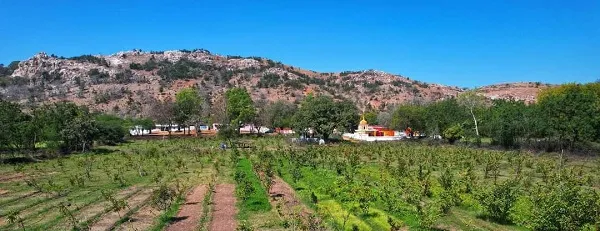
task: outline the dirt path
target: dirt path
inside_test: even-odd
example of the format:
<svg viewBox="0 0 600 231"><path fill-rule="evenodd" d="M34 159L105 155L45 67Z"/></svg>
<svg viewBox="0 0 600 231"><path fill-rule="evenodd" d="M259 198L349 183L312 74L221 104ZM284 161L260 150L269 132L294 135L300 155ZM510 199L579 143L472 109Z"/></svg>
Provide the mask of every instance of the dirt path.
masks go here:
<svg viewBox="0 0 600 231"><path fill-rule="evenodd" d="M289 209L294 209L300 207L303 216L308 216L313 212L309 208L304 205L298 198L293 188L279 177L274 177L272 186L269 192L270 196L270 201L273 207L276 207L277 204L281 204Z"/></svg>
<svg viewBox="0 0 600 231"><path fill-rule="evenodd" d="M130 217L129 221L122 223L119 227L113 230L122 231L129 231L148 230L154 223L156 219L162 212L148 205L145 205L133 214Z"/></svg>
<svg viewBox="0 0 600 231"><path fill-rule="evenodd" d="M216 186L213 202L214 204L214 210L212 220L209 229L211 231L234 231L237 227L237 223L235 219L235 216L237 212L236 206L235 189L235 184L220 184Z"/></svg>
<svg viewBox="0 0 600 231"><path fill-rule="evenodd" d="M123 211L116 212L112 211L103 215L100 219L89 227L91 231L103 231L107 230L112 229L117 221L128 212L128 208ZM129 209L134 209L138 207L144 203L151 195L153 189L146 188L139 193L131 197L126 200L129 207Z"/></svg>
<svg viewBox="0 0 600 231"><path fill-rule="evenodd" d="M176 231L197 230L199 222L202 212L202 204L203 200L207 193L208 187L205 185L198 185L186 198L186 202L182 205L180 210L175 218L176 222L168 226L166 230L169 231Z"/></svg>
<svg viewBox="0 0 600 231"><path fill-rule="evenodd" d="M269 192L269 200L273 208L276 208L280 216L286 217L286 219L295 219L300 218L299 222L302 222L305 227L313 226L317 230L325 230L322 225L322 221L320 218L312 216L314 212L311 209L301 202L294 189L279 177L274 177L272 186Z"/></svg>

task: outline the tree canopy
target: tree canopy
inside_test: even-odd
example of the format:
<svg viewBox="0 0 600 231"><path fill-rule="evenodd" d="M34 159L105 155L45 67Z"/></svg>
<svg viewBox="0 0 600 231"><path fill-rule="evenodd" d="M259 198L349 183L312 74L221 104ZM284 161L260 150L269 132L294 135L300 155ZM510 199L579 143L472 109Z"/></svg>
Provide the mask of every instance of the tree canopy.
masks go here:
<svg viewBox="0 0 600 231"><path fill-rule="evenodd" d="M196 125L201 119L200 117L202 108L203 101L198 92L197 88L186 88L181 90L177 93L175 97L176 99L174 107L174 118L175 122L181 125L188 125L192 124Z"/></svg>
<svg viewBox="0 0 600 231"><path fill-rule="evenodd" d="M357 108L351 103L346 101L342 102L336 102L330 97L322 95L315 96L310 94L302 101L300 106L294 117L294 129L300 133L305 134L309 129L313 129L325 139L329 139L335 128L342 130L347 130L351 131L358 121L359 114Z"/></svg>
<svg viewBox="0 0 600 231"><path fill-rule="evenodd" d="M252 100L249 94L245 88L232 88L225 92L227 114L230 120L230 124L237 126L241 125L245 123L251 122L256 115L256 111Z"/></svg>

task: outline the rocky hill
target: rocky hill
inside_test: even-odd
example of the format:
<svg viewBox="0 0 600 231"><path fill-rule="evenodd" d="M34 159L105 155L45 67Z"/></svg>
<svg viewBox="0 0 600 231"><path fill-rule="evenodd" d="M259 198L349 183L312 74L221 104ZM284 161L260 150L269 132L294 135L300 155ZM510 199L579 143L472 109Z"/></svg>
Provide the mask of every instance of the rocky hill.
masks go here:
<svg viewBox="0 0 600 231"><path fill-rule="evenodd" d="M412 101L433 101L455 96L464 90L457 87L447 86L416 81L403 76L373 70L332 73L321 73L302 69L263 58L215 55L204 49L151 52L144 52L140 50L121 52L107 56L98 56L86 55L68 58L40 53L26 60L3 67L0 71L0 96L6 99L23 103L35 104L65 100L87 105L96 110L129 115L138 115L146 112L151 104L157 100L172 99L179 89L190 86L196 86L205 94L205 98L213 100L228 88L236 86L247 88L255 100L265 100L269 101L282 100L293 102L301 100L307 92L315 92L330 95L337 99L346 99L354 102L361 108L371 107L384 108L389 105ZM529 101L535 100L535 92L546 85L538 85L531 83L488 86L478 90L490 98L514 98Z"/></svg>
<svg viewBox="0 0 600 231"><path fill-rule="evenodd" d="M511 83L497 84L481 87L476 90L481 93L488 98L493 99L509 99L511 98L523 101L527 103L532 103L536 101L537 95L540 90L553 86L549 84L545 84L538 82L520 82L518 83Z"/></svg>

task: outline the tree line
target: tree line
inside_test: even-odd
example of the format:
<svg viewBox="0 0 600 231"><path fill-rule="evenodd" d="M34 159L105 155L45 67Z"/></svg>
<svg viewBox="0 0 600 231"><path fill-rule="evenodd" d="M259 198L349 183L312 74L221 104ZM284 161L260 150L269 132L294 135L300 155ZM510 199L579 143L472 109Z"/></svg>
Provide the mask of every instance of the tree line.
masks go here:
<svg viewBox="0 0 600 231"><path fill-rule="evenodd" d="M522 146L527 146L548 151L556 151L586 147L592 147L600 141L600 83L591 83L587 84L567 84L542 90L538 95L537 103L527 104L522 101L507 99L501 99L489 100L473 92L464 93L455 98L424 104L418 103L399 105L390 110L372 113L377 115L377 122L395 129L403 129L410 127L414 130L423 131L431 136L438 135L451 142L459 140L469 141L478 144L482 138L490 138L492 144L508 148L516 148Z"/></svg>
<svg viewBox="0 0 600 231"><path fill-rule="evenodd" d="M195 87L180 90L173 100L157 101L152 104L148 119L123 119L116 116L90 112L86 107L64 102L24 109L21 105L0 100L0 148L12 150L19 149L34 149L42 144L65 152L89 150L95 141L110 144L120 142L129 128L140 124L146 129L152 129L154 122L162 124L177 124L184 128L193 125L216 123L221 124L222 135L228 137L237 135L241 126L251 124L257 128L264 126L271 128L293 128L298 134L306 134L310 131L325 139L330 139L335 132L353 132L361 114L353 102L336 100L325 95L309 94L298 105L284 101L269 102L265 99L253 100L246 88L231 88L211 101ZM540 91L537 103L529 104L515 100L488 100L474 92L466 92L454 98L428 103L401 104L385 111L370 110L362 114L372 124L379 124L398 130L409 128L424 132L431 137L443 138L452 143L459 140L479 144L483 138L490 138L491 144L509 148L525 146L551 151L597 146L600 139L600 83L585 84L567 84Z"/></svg>
<svg viewBox="0 0 600 231"><path fill-rule="evenodd" d="M103 144L113 145L123 141L125 135L129 129L135 125L141 125L146 129L150 129L155 125L150 119L123 119L113 115L91 112L86 106L79 106L71 102L61 102L29 108L25 108L18 104L0 99L0 152L25 150L32 151L36 149L54 150L66 153L77 151L85 152L90 150L95 142Z"/></svg>

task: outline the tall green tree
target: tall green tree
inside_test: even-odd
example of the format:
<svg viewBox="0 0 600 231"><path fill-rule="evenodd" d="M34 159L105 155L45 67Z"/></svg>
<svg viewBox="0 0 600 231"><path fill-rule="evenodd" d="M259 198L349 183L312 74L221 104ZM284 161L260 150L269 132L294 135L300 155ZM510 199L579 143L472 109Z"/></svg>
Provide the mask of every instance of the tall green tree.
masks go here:
<svg viewBox="0 0 600 231"><path fill-rule="evenodd" d="M301 134L305 134L310 129L314 129L314 131L323 137L323 139L328 140L336 127L338 129L351 131L357 123L359 117L358 115L358 111L355 105L346 101L336 103L331 97L321 95L315 96L310 94L302 101L300 107L294 116L294 129Z"/></svg>
<svg viewBox="0 0 600 231"><path fill-rule="evenodd" d="M586 141L591 141L596 138L600 127L600 102L599 97L600 93L596 91L594 85L567 84L562 86L546 89L540 93L538 99L539 104L542 115L547 120L550 135L557 138L561 144L565 143L570 147L579 142Z"/></svg>
<svg viewBox="0 0 600 231"><path fill-rule="evenodd" d="M527 129L527 120L526 118L528 109L523 101L507 100L500 99L493 101L493 104L487 114L487 122L486 127L487 133L491 136L493 143L498 144L506 148L511 148L516 147L518 143L518 139L526 135Z"/></svg>
<svg viewBox="0 0 600 231"><path fill-rule="evenodd" d="M331 134L336 127L336 111L333 99L329 97L321 95L316 96L309 94L301 103L298 110L294 116L294 129L301 134L306 134L309 129L314 129L316 133L320 134L324 139L328 139Z"/></svg>
<svg viewBox="0 0 600 231"><path fill-rule="evenodd" d="M407 105L399 105L393 113L390 125L393 129L403 130L410 126L414 130L423 130L425 127L425 109L423 106L406 104Z"/></svg>
<svg viewBox="0 0 600 231"><path fill-rule="evenodd" d="M30 141L32 135L30 131L34 127L30 126L32 117L22 112L21 108L18 104L0 100L0 132L0 148L18 149L26 147L32 148L34 144Z"/></svg>
<svg viewBox="0 0 600 231"><path fill-rule="evenodd" d="M451 98L440 101L431 103L426 105L425 114L425 125L427 133L433 135L441 135L447 129L457 124L462 123L470 118L467 112L460 106L455 98Z"/></svg>
<svg viewBox="0 0 600 231"><path fill-rule="evenodd" d="M198 92L196 88L186 88L181 90L177 93L175 97L176 99L174 108L175 112L175 122L181 125L190 125L192 124L196 126L200 119L203 101Z"/></svg>
<svg viewBox="0 0 600 231"><path fill-rule="evenodd" d="M348 101L343 101L339 102L335 102L336 118L337 125L336 126L337 129L348 132L352 132L356 129L359 118L359 112L356 106L352 102Z"/></svg>
<svg viewBox="0 0 600 231"><path fill-rule="evenodd" d="M245 88L233 88L225 91L226 104L227 116L229 117L231 125L239 127L241 125L252 121L256 115L256 111L252 100L249 94Z"/></svg>

